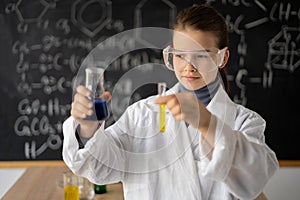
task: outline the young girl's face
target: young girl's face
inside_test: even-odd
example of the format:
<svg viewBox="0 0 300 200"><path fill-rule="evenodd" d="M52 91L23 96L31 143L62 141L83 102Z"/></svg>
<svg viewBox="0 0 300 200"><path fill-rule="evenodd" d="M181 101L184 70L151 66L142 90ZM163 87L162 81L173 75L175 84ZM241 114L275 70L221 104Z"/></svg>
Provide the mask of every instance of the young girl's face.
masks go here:
<svg viewBox="0 0 300 200"><path fill-rule="evenodd" d="M187 28L178 30L175 29L173 37L173 47L175 50L179 50L179 53L174 54L173 59L174 70L177 78L180 83L186 88L192 90L196 90L201 88L205 86L214 81L217 75L218 69L217 54L218 50L217 43L217 38L211 33ZM181 51L185 53L180 54Z"/></svg>

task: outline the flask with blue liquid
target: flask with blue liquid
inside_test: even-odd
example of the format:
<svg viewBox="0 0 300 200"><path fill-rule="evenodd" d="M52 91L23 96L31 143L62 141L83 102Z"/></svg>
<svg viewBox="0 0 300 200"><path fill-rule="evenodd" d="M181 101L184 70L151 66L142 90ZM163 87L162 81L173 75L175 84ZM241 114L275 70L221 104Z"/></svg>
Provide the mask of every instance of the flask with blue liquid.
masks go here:
<svg viewBox="0 0 300 200"><path fill-rule="evenodd" d="M93 109L93 115L86 118L85 117L86 120L95 121L102 121L108 119L109 115L107 104L103 96L104 91L104 69L102 68L95 67L85 68L86 78L85 86L94 94L93 97L90 97L94 105Z"/></svg>

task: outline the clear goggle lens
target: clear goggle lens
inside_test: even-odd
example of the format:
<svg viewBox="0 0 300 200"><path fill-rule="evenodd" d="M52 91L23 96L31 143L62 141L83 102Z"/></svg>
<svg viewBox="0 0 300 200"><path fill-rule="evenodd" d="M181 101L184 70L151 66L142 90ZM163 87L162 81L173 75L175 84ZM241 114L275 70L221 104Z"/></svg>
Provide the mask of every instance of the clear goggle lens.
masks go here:
<svg viewBox="0 0 300 200"><path fill-rule="evenodd" d="M174 70L174 68L181 69L185 67L189 64L190 64L199 72L208 72L216 70L218 67L222 65L224 59L226 48L226 47L221 50L217 49L209 49L193 51L187 51L179 50L175 49L170 46L169 46L163 50L163 56L165 64L169 69Z"/></svg>

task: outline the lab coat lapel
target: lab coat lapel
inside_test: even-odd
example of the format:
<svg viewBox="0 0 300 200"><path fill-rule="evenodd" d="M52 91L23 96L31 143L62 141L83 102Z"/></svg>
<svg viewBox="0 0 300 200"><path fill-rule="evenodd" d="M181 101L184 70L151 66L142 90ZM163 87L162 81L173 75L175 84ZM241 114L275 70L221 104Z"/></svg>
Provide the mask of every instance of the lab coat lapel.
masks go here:
<svg viewBox="0 0 300 200"><path fill-rule="evenodd" d="M236 108L233 103L229 98L222 86L220 86L217 92L209 104L208 103L207 109L219 119L231 127L235 126L234 125L234 119L236 115ZM204 184L201 184L202 187L201 190L202 199L205 200L209 199L212 189L214 182L215 181L208 179L210 180L206 180Z"/></svg>
<svg viewBox="0 0 300 200"><path fill-rule="evenodd" d="M234 125L234 119L236 115L236 108L233 103L228 96L222 86L220 86L217 92L209 104L208 103L207 109L213 114L220 120L225 123L231 127L235 126ZM202 199L205 200L209 199L211 192L212 187L214 183L215 182L211 180L207 180L206 182L205 180L205 184L202 184Z"/></svg>
<svg viewBox="0 0 300 200"><path fill-rule="evenodd" d="M237 112L235 104L234 104L225 91L222 86L220 86L217 92L211 101L206 108L220 120L228 125L233 128L234 126L234 120Z"/></svg>

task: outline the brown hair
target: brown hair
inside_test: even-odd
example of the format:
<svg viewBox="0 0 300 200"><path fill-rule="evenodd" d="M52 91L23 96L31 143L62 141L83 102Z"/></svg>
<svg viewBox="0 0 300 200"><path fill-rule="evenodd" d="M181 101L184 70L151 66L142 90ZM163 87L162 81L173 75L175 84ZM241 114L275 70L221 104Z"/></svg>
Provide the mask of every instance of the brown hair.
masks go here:
<svg viewBox="0 0 300 200"><path fill-rule="evenodd" d="M217 11L213 8L207 5L194 5L179 12L175 20L173 27L175 29L180 29L191 28L197 30L205 31L213 33L217 39L217 45L219 49L222 49L229 46L228 32L226 23L222 15ZM219 69L225 88L226 92L229 93L229 83L227 77L227 73L225 67Z"/></svg>

